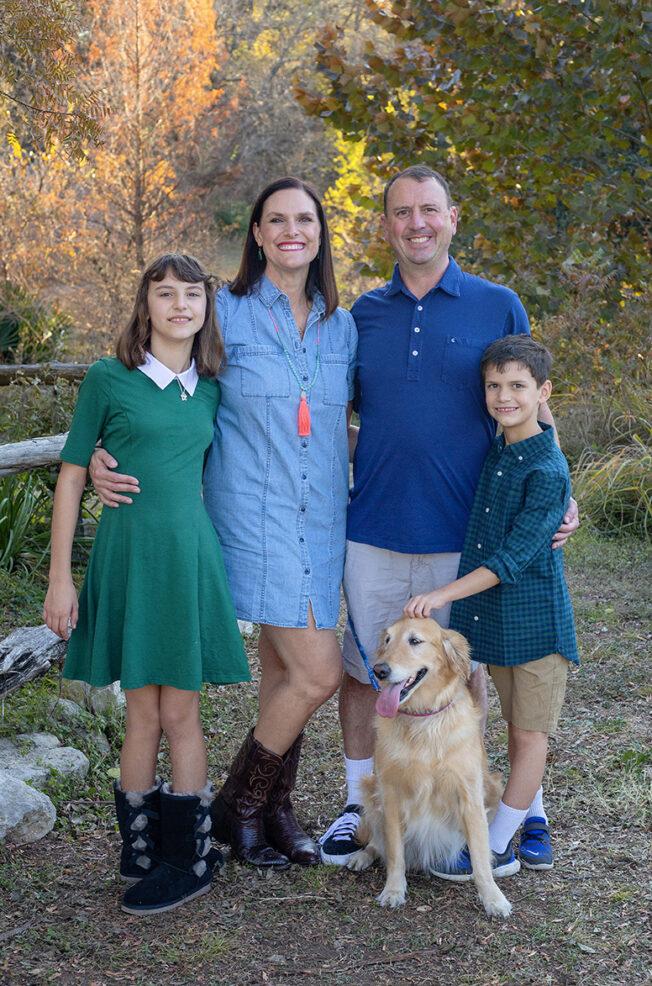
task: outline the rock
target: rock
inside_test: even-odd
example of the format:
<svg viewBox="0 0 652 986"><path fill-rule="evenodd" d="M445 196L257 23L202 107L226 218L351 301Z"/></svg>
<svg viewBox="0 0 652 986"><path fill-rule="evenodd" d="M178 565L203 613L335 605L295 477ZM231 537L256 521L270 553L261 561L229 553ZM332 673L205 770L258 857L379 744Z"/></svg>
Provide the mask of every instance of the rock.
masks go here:
<svg viewBox="0 0 652 986"><path fill-rule="evenodd" d="M50 798L4 770L0 770L0 842L5 841L17 844L33 842L41 838L51 831L56 819L56 810Z"/></svg>
<svg viewBox="0 0 652 986"><path fill-rule="evenodd" d="M56 719L73 726L83 723L86 719L87 715L87 711L74 701L67 698L59 698L52 711L52 718Z"/></svg>
<svg viewBox="0 0 652 986"><path fill-rule="evenodd" d="M61 691L64 696L77 704L84 709L99 714L104 714L108 711L120 709L126 704L124 694L118 681L101 688L95 688L85 682L63 679Z"/></svg>
<svg viewBox="0 0 652 986"><path fill-rule="evenodd" d="M89 761L82 752L71 747L62 747L56 737L41 733L17 735L14 740L0 739L0 769L8 773L17 780L28 781L36 788L42 788L46 786L54 769L62 776L80 780L84 780L89 768Z"/></svg>

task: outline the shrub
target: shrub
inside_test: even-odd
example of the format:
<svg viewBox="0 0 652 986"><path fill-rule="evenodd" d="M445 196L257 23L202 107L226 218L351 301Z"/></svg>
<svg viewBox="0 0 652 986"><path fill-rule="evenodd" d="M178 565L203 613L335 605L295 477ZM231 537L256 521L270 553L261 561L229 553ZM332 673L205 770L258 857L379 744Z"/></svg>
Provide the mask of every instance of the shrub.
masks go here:
<svg viewBox="0 0 652 986"><path fill-rule="evenodd" d="M37 363L46 362L57 358L64 342L72 327L72 320L55 306L50 306L29 295L22 287L5 282L0 284L0 360L12 363Z"/></svg>
<svg viewBox="0 0 652 986"><path fill-rule="evenodd" d="M573 477L573 491L582 512L600 529L611 534L632 533L648 537L652 534L652 446L635 437L630 443L601 454L589 450L581 457Z"/></svg>

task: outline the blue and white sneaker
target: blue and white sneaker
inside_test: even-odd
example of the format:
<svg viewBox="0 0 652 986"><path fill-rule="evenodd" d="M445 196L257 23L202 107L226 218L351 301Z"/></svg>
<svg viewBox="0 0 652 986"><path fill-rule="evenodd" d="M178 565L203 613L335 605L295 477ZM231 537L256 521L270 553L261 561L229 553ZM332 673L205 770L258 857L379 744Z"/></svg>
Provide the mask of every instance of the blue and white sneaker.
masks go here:
<svg viewBox="0 0 652 986"><path fill-rule="evenodd" d="M549 826L543 818L538 816L532 816L524 822L521 830L518 854L519 858L525 867L532 870L547 870L552 869L554 864L549 835Z"/></svg>
<svg viewBox="0 0 652 986"><path fill-rule="evenodd" d="M436 868L431 869L431 874L450 881L459 882L465 882L471 879L473 874L469 851L467 845L461 850L457 859L451 863L447 862L438 864ZM512 848L511 839L502 855L492 852L492 873L495 879L513 875L520 870L519 860L515 858Z"/></svg>
<svg viewBox="0 0 652 986"><path fill-rule="evenodd" d="M322 862L330 865L345 866L350 858L363 847L356 839L355 835L363 810L362 806L355 804L349 804L322 836L319 840L320 851Z"/></svg>

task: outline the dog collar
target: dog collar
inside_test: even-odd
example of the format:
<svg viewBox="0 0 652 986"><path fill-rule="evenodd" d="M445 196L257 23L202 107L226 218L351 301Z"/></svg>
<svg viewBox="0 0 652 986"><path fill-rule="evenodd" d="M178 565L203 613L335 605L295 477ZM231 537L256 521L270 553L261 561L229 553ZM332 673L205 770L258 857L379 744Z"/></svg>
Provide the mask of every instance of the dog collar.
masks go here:
<svg viewBox="0 0 652 986"><path fill-rule="evenodd" d="M452 700L447 703L441 707L435 710L427 710L423 712L412 712L398 708L399 713L407 715L414 717L422 717L434 715L439 713L447 708L451 705L453 700Z"/></svg>

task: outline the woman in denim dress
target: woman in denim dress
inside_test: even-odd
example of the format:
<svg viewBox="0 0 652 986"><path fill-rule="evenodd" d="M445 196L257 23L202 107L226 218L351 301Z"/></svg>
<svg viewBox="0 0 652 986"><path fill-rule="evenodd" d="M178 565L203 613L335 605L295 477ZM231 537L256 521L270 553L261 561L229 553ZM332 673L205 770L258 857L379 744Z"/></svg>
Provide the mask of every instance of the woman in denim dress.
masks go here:
<svg viewBox="0 0 652 986"><path fill-rule="evenodd" d="M338 619L348 496L348 437L357 337L353 319L338 303L327 225L320 201L312 188L296 178L284 178L265 187L253 206L240 268L235 279L218 293L217 312L226 348L227 365L220 377L221 401L212 445L204 472L204 502L219 536L237 616L260 624L259 653L261 668L258 722L247 736L213 805L213 833L218 840L230 844L236 858L262 868L285 869L291 861L307 865L319 862L319 850L296 822L289 797L295 784L304 724L339 687L342 672L341 653L334 629ZM95 468L92 476L105 502L116 506L118 489L132 491L125 478L112 475L112 484Z"/></svg>

